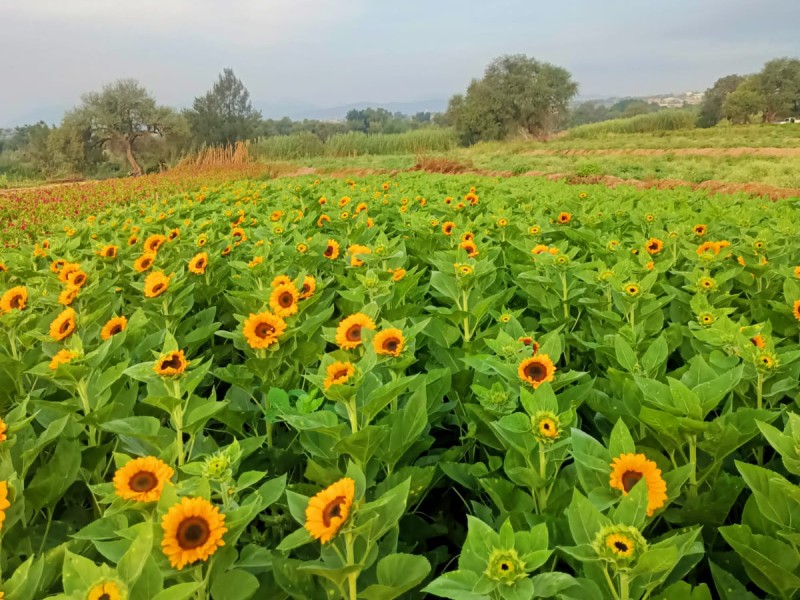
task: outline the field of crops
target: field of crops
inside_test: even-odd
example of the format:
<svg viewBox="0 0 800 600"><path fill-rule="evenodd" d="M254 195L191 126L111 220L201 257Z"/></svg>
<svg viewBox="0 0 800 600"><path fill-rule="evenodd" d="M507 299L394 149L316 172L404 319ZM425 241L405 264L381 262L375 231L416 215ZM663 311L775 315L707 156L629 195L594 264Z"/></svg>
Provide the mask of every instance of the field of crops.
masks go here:
<svg viewBox="0 0 800 600"><path fill-rule="evenodd" d="M795 411L800 373L800 213L795 200L770 201L670 190L570 186L547 180L405 173L394 177L249 179L139 196L127 204L76 194L67 211L37 211L35 240L18 237L0 253L0 598L7 600L357 599L434 598L477 600L551 598L579 600L792 598L800 588L800 422Z"/></svg>

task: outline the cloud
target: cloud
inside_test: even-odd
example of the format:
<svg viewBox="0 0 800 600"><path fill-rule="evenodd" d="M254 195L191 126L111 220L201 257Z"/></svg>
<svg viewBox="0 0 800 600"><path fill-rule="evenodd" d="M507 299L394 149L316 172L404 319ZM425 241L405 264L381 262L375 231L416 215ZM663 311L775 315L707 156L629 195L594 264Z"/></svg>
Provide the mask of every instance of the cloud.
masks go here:
<svg viewBox="0 0 800 600"><path fill-rule="evenodd" d="M121 2L113 0L0 0L0 16L5 20L15 20L35 28L55 23L67 29L92 30L119 30L124 36L138 31L153 36L204 39L211 45L266 47L280 44L319 28L332 26L356 15L366 0L140 0L134 2Z"/></svg>

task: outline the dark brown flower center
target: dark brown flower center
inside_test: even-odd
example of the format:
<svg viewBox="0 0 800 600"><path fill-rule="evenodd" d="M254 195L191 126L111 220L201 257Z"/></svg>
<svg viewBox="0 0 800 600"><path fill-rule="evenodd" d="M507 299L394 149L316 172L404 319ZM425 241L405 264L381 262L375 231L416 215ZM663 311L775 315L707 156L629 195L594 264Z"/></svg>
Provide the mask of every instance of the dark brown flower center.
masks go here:
<svg viewBox="0 0 800 600"><path fill-rule="evenodd" d="M184 550L190 550L201 546L206 543L210 536L210 528L208 522L204 519L200 517L188 517L179 524L176 536L180 547Z"/></svg>
<svg viewBox="0 0 800 600"><path fill-rule="evenodd" d="M400 340L396 338L390 338L385 341L383 346L385 350L392 352L396 352L400 344Z"/></svg>
<svg viewBox="0 0 800 600"><path fill-rule="evenodd" d="M205 258L201 258L196 261L195 266L197 269L201 269L205 268L206 264Z"/></svg>
<svg viewBox="0 0 800 600"><path fill-rule="evenodd" d="M347 331L345 336L347 340L353 342L357 341L361 341L361 332L362 326L359 324L355 324L350 327Z"/></svg>
<svg viewBox="0 0 800 600"><path fill-rule="evenodd" d="M341 518L341 506L345 503L346 499L344 496L338 496L327 504L323 510L322 515L323 524L327 527L331 527L331 519L335 517Z"/></svg>
<svg viewBox="0 0 800 600"><path fill-rule="evenodd" d="M11 308L16 309L20 309L23 305L23 298L22 294L16 294L10 298L10 304Z"/></svg>
<svg viewBox="0 0 800 600"><path fill-rule="evenodd" d="M344 379L346 379L349 375L349 370L345 368L338 371L334 373L333 377L333 381L338 381Z"/></svg>
<svg viewBox="0 0 800 600"><path fill-rule="evenodd" d="M332 256L333 252L333 246L329 245L325 249L324 254L327 258L328 257Z"/></svg>
<svg viewBox="0 0 800 600"><path fill-rule="evenodd" d="M182 367L182 361L180 355L176 353L174 353L161 361L161 370L171 369L178 370Z"/></svg>
<svg viewBox="0 0 800 600"><path fill-rule="evenodd" d="M534 362L525 367L524 371L526 376L535 381L539 381L543 380L546 376L547 371L545 366L538 362Z"/></svg>
<svg viewBox="0 0 800 600"><path fill-rule="evenodd" d="M309 284L307 284L307 283L303 285L302 290L302 294L306 295L312 292Z"/></svg>
<svg viewBox="0 0 800 600"><path fill-rule="evenodd" d="M275 334L275 329L270 323L264 322L260 322L255 328L255 335L260 338L264 339Z"/></svg>
<svg viewBox="0 0 800 600"><path fill-rule="evenodd" d="M658 248L658 244L655 242L653 242L648 246L650 250L657 250Z"/></svg>
<svg viewBox="0 0 800 600"><path fill-rule="evenodd" d="M77 274L73 279L73 284L77 286L79 286L83 284L86 280L86 275L82 274Z"/></svg>
<svg viewBox="0 0 800 600"><path fill-rule="evenodd" d="M141 266L144 270L145 269L149 268L152 264L153 260L150 258L146 258L141 261Z"/></svg>
<svg viewBox="0 0 800 600"><path fill-rule="evenodd" d="M164 291L166 288L165 284L161 283L159 283L152 287L152 293L157 295Z"/></svg>
<svg viewBox="0 0 800 600"><path fill-rule="evenodd" d="M643 475L641 472L635 471L626 471L622 476L621 480L624 488L625 492L629 492L633 488L636 483L642 479Z"/></svg>
<svg viewBox="0 0 800 600"><path fill-rule="evenodd" d="M122 325L120 324L114 324L109 331L109 335L113 336L121 332L122 330Z"/></svg>
<svg viewBox="0 0 800 600"><path fill-rule="evenodd" d="M511 568L510 564L504 561L505 562L501 562L500 566L500 570L503 571L507 571L511 569Z"/></svg>
<svg viewBox="0 0 800 600"><path fill-rule="evenodd" d="M67 333L70 329L72 325L72 323L70 319L65 319L61 324L59 328L59 333L63 334Z"/></svg>
<svg viewBox="0 0 800 600"><path fill-rule="evenodd" d="M158 478L154 473L147 471L140 471L131 477L129 481L129 486L133 491L142 493L150 491L156 488L158 484Z"/></svg>
<svg viewBox="0 0 800 600"><path fill-rule="evenodd" d="M614 543L614 547L619 551L624 553L628 551L628 545L623 542L619 541L615 541Z"/></svg>
<svg viewBox="0 0 800 600"><path fill-rule="evenodd" d="M292 306L294 302L293 295L289 292L284 292L279 295L278 302L282 308L288 308Z"/></svg>
<svg viewBox="0 0 800 600"><path fill-rule="evenodd" d="M105 592L99 596L98 600L111 600L111 596L106 592Z"/></svg>

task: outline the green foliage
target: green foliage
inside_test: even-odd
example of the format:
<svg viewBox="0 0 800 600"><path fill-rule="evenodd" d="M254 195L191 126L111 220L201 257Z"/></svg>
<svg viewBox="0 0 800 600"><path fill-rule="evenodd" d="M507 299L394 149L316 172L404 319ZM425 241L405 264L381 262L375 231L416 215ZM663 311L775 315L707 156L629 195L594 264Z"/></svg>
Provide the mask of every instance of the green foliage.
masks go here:
<svg viewBox="0 0 800 600"><path fill-rule="evenodd" d="M570 139L600 138L609 134L625 134L646 133L692 129L695 125L696 113L691 109L676 109L672 110L664 110L623 119L616 119L577 127L569 130L567 134Z"/></svg>
<svg viewBox="0 0 800 600"><path fill-rule="evenodd" d="M723 117L722 110L723 105L728 95L734 91L745 78L739 75L733 74L718 79L711 88L707 89L699 111L697 125L704 128L712 127L718 123Z"/></svg>

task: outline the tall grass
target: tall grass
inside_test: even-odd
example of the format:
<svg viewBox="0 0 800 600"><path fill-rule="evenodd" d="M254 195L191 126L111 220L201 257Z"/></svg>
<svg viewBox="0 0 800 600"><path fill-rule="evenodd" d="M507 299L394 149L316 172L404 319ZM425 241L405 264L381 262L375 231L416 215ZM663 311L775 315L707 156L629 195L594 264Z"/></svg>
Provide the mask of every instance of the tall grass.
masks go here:
<svg viewBox="0 0 800 600"><path fill-rule="evenodd" d="M367 134L359 132L351 132L333 135L324 143L316 136L308 132L258 139L253 148L253 153L258 157L274 159L292 159L324 156L337 157L347 157L363 155L386 155L415 154L430 152L446 152L457 147L457 138L454 130L442 128L426 128L398 134Z"/></svg>
<svg viewBox="0 0 800 600"><path fill-rule="evenodd" d="M690 109L683 109L679 110L665 110L653 113L639 115L631 118L617 119L585 125L568 130L565 137L570 138L596 138L611 134L649 133L690 129L695 128L696 116L695 111Z"/></svg>

